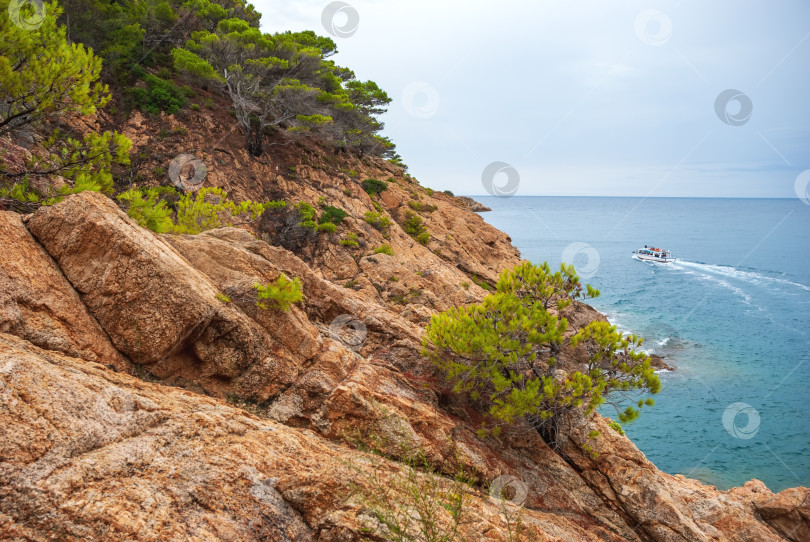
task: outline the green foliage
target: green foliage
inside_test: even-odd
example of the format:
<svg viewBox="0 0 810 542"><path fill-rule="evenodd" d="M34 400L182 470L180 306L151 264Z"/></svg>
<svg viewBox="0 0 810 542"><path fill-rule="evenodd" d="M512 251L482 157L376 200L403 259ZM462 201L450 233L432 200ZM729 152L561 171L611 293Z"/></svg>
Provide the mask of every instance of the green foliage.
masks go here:
<svg viewBox="0 0 810 542"><path fill-rule="evenodd" d="M317 232L333 233L335 232L337 228L334 223L330 222L324 222L326 223L318 224L317 227Z"/></svg>
<svg viewBox="0 0 810 542"><path fill-rule="evenodd" d="M384 234L387 234L387 232L392 223L389 217L385 216L373 211L369 211L364 214L364 220L375 228L380 231Z"/></svg>
<svg viewBox="0 0 810 542"><path fill-rule="evenodd" d="M409 207L414 210L419 212L423 212L430 213L438 209L436 205L424 204L419 201L412 200L408 202Z"/></svg>
<svg viewBox="0 0 810 542"><path fill-rule="evenodd" d="M619 423L613 421L609 421L609 427L621 435L625 435L625 433L623 429Z"/></svg>
<svg viewBox="0 0 810 542"><path fill-rule="evenodd" d="M443 193L451 197L454 197L454 193L450 190L444 190Z"/></svg>
<svg viewBox="0 0 810 542"><path fill-rule="evenodd" d="M388 182L375 179L368 179L360 183L365 192L371 196L380 194L382 191L387 190Z"/></svg>
<svg viewBox="0 0 810 542"><path fill-rule="evenodd" d="M52 120L68 119L92 114L110 100L107 86L97 82L101 69L101 60L79 43L67 44L65 28L57 25L57 19L63 10L55 3L45 4L42 24L36 28L23 29L12 21L12 16L30 17L33 22L39 15L34 12L34 3L16 3L9 8L9 0L0 0L0 103L5 104L0 112L0 135L27 125L37 125L46 117ZM84 187L98 185L103 192L111 193L113 184L111 170L112 164L128 164L131 142L124 136L115 132L97 133L90 131L80 138L65 136L57 129L42 144L46 155L35 155L20 173L3 175L9 177L60 175L70 181L76 182L81 178Z"/></svg>
<svg viewBox="0 0 810 542"><path fill-rule="evenodd" d="M129 90L130 96L136 106L143 111L156 115L163 111L169 114L173 114L180 110L186 102L187 98L187 90L177 86L172 82L151 74L146 74L143 79L146 83L146 88L136 87Z"/></svg>
<svg viewBox="0 0 810 542"><path fill-rule="evenodd" d="M430 188L426 188L426 192L428 196L432 197L434 194L434 190Z"/></svg>
<svg viewBox="0 0 810 542"><path fill-rule="evenodd" d="M225 294L223 293L217 293L216 298L218 300L224 303L229 303L231 302L231 298Z"/></svg>
<svg viewBox="0 0 810 542"><path fill-rule="evenodd" d="M128 205L127 212L128 216L133 219L141 226L157 233L164 233L172 231L174 224L171 218L172 211L167 206L167 202L160 198L166 194L168 189L173 192L175 190L162 187L144 189L142 190L132 189L120 194L117 198Z"/></svg>
<svg viewBox="0 0 810 542"><path fill-rule="evenodd" d="M254 284L254 288L257 292L257 305L263 309L275 309L285 311L289 311L293 303L297 303L303 300L302 286L300 281L297 277L292 280L282 273L276 280L264 285L258 284Z"/></svg>
<svg viewBox="0 0 810 542"><path fill-rule="evenodd" d="M339 241L339 244L343 246L355 247L359 246L358 238L357 234L353 232L348 232L346 238Z"/></svg>
<svg viewBox="0 0 810 542"><path fill-rule="evenodd" d="M176 224L173 229L173 233L195 234L206 230L233 225L232 218L238 216L248 216L250 220L256 220L267 208L280 206L277 201L265 204L249 201L245 201L238 204L228 199L226 191L216 187L206 187L197 191L195 195L187 194L180 198L177 204Z"/></svg>
<svg viewBox="0 0 810 542"><path fill-rule="evenodd" d="M344 210L333 206L324 206L319 220L319 224L331 223L338 226L349 214Z"/></svg>
<svg viewBox="0 0 810 542"><path fill-rule="evenodd" d="M403 224L403 229L420 243L424 245L427 245L430 239L430 235L424 225L421 217L411 211L408 211L405 216L405 221Z"/></svg>
<svg viewBox="0 0 810 542"><path fill-rule="evenodd" d="M317 230L318 224L315 219L316 215L316 210L312 205L305 202L300 202L294 206L299 212L300 221L299 222L299 226L309 229Z"/></svg>
<svg viewBox="0 0 810 542"><path fill-rule="evenodd" d="M558 314L578 298L593 297L599 293L588 285L584 291L572 267L563 264L559 272L552 274L547 264L538 266L526 262L502 273L495 292L478 304L453 309L432 317L424 339L425 353L445 372L455 391L483 401L491 417L498 422L509 423L518 418L525 418L548 437L554 439L562 415L579 410L588 415L609 399L623 399L634 393L658 393L660 382L645 354L636 350L643 340L634 335L623 336L607 322L591 322L568 340L564 335L569 322ZM575 348L584 345L589 356L585 367L581 370L565 372L556 370L567 347ZM622 423L638 417L638 410L628 406L619 416ZM552 303L556 311L547 310Z"/></svg>
<svg viewBox="0 0 810 542"><path fill-rule="evenodd" d="M197 192L180 196L173 187L157 187L144 189L132 189L119 195L118 199L127 205L127 214L142 226L158 233L196 234L206 230L233 225L233 220L237 219L241 222L256 220L266 209L284 207L286 203L274 201L263 203L248 201L237 203L229 200L225 191L216 187L204 187ZM176 208L176 215L172 221L172 207Z"/></svg>
<svg viewBox="0 0 810 542"><path fill-rule="evenodd" d="M392 256L394 255L393 249L391 248L389 244L384 244L374 249L374 253L377 254L383 253Z"/></svg>
<svg viewBox="0 0 810 542"><path fill-rule="evenodd" d="M34 2L16 2L10 6L9 0L0 0L0 101L4 104L0 113L0 134L39 121L45 117L66 117L92 114L110 100L107 86L96 82L101 71L102 61L80 43L67 43L65 28L56 23L63 9L55 2L44 4L44 19L39 27L25 29L12 22L12 13L24 20L36 20L38 16L34 11Z"/></svg>

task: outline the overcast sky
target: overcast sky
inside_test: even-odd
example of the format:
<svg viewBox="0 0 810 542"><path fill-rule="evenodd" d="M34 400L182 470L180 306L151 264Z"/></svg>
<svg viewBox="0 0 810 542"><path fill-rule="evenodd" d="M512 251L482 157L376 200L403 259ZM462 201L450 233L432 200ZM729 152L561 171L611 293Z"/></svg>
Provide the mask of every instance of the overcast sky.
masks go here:
<svg viewBox="0 0 810 542"><path fill-rule="evenodd" d="M490 163L501 162L514 168L518 195L576 195L793 197L796 177L810 166L810 3L805 0L680 2L535 1L476 2L448 0L348 0L341 4L319 0L256 0L264 32L311 29L323 35L332 35L340 50L333 60L354 70L358 78L375 80L394 99L384 119L386 134L394 140L410 171L423 185L462 194L486 194L481 175ZM494 189L509 190L507 170L493 178Z"/></svg>

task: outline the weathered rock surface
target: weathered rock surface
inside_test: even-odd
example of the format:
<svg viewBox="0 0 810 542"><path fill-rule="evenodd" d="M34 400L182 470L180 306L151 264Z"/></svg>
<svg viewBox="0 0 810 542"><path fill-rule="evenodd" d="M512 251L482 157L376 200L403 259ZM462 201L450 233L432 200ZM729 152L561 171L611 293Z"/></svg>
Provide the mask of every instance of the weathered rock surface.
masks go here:
<svg viewBox="0 0 810 542"><path fill-rule="evenodd" d="M74 356L111 365L120 370L130 370L130 365L112 345L101 328L88 312L71 285L51 258L29 233L18 214L9 212L0 212L0 313L0 331L17 335L41 347L58 351Z"/></svg>
<svg viewBox="0 0 810 542"><path fill-rule="evenodd" d="M119 210L111 200L97 193L84 192L67 198L58 205L40 209L29 221L29 229L56 260L86 305L119 350L135 363L144 366L157 377L172 382L191 382L212 393L233 393L263 401L278 393L295 380L301 364L314 354L317 334L310 324L292 319L287 334L302 346L292 353L282 342L273 341L260 325L235 307L217 298L219 290L165 241L140 227Z"/></svg>

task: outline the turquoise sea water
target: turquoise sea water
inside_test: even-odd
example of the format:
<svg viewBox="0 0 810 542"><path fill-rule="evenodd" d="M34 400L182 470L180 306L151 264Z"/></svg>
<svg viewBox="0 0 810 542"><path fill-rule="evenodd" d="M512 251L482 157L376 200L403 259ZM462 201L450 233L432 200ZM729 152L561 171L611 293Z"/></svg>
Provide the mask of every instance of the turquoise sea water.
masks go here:
<svg viewBox="0 0 810 542"><path fill-rule="evenodd" d="M475 197L494 211L481 214L488 223L508 233L525 258L537 263L547 261L557 269L564 255L603 295L589 302L621 329L645 336L645 348L665 358L677 370L661 374L663 388L653 408L644 408L641 418L624 427L631 439L663 471L682 474L725 489L759 477L774 491L799 485L810 486L810 207L799 200L618 198ZM671 264L644 263L631 258L631 251L646 244L670 249L679 260Z"/></svg>

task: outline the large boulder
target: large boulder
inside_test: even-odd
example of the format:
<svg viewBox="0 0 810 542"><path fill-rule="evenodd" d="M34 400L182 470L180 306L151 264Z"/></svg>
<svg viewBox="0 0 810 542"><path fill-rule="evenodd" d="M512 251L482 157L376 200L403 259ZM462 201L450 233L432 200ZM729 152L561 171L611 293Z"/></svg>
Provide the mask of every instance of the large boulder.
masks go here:
<svg viewBox="0 0 810 542"><path fill-rule="evenodd" d="M118 349L133 361L164 381L203 387L206 392L221 395L232 393L263 402L282 391L296 379L301 364L317 350L315 329L299 321L281 329L263 327L225 299L207 276L190 265L168 242L137 225L110 200L101 194L85 192L67 198L60 204L39 210L29 221L28 228L54 258L85 304ZM284 346L292 341L304 344L291 350Z"/></svg>
<svg viewBox="0 0 810 542"><path fill-rule="evenodd" d="M103 361L119 370L131 370L131 364L119 354L94 318L90 315L71 285L52 259L29 233L18 214L9 212L0 212L0 244L2 251L0 258L0 332L10 333L23 338L42 348L55 350L91 361Z"/></svg>

